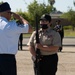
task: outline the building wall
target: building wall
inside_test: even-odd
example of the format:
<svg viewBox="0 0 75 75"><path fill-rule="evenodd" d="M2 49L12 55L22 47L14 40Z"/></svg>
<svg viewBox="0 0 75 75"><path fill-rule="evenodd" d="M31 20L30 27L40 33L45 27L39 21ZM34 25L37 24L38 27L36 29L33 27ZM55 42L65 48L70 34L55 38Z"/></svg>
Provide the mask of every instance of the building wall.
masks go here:
<svg viewBox="0 0 75 75"><path fill-rule="evenodd" d="M72 23L66 19L60 18L53 18L52 21L52 25L55 26L56 24L55 25L56 21L56 20L60 20L62 25L65 26L72 25Z"/></svg>

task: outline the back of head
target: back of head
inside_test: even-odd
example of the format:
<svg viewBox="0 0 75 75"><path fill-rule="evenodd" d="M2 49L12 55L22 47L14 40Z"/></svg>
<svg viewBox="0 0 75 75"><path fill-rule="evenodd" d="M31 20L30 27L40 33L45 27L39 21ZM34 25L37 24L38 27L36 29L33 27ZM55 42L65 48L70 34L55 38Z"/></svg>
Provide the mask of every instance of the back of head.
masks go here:
<svg viewBox="0 0 75 75"><path fill-rule="evenodd" d="M50 22L51 22L51 16L49 14L45 14L41 16L40 20L46 20Z"/></svg>
<svg viewBox="0 0 75 75"><path fill-rule="evenodd" d="M11 10L10 5L6 2L4 2L0 4L0 12L5 12L3 11Z"/></svg>

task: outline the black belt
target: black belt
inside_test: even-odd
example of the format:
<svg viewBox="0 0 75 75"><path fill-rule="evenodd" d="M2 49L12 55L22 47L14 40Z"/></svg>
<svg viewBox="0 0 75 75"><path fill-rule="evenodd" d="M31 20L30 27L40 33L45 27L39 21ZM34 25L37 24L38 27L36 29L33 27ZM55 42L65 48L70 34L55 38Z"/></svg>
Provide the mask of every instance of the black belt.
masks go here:
<svg viewBox="0 0 75 75"><path fill-rule="evenodd" d="M50 55L41 55L41 57L51 57L57 55L57 53Z"/></svg>

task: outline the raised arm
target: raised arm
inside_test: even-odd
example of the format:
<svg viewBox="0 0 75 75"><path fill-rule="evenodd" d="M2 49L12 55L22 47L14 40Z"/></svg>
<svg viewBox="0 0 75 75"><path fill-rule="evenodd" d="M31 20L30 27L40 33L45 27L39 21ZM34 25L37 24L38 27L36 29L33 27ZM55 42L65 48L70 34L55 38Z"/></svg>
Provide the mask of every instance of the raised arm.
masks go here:
<svg viewBox="0 0 75 75"><path fill-rule="evenodd" d="M19 20L22 24L28 24L29 25L29 29L28 31L30 34L33 30L31 26L28 21L18 14L14 13L13 11L12 14L14 18Z"/></svg>

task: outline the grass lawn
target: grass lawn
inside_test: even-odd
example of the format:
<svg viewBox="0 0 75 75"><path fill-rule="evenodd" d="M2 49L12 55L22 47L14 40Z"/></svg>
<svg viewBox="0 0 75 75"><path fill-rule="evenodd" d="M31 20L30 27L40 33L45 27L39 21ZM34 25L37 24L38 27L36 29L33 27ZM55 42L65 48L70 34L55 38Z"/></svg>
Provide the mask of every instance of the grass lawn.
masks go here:
<svg viewBox="0 0 75 75"><path fill-rule="evenodd" d="M22 35L24 36L22 37L26 38L31 36L31 33L27 33Z"/></svg>
<svg viewBox="0 0 75 75"><path fill-rule="evenodd" d="M64 36L67 37L75 37L75 29L74 31L72 30L64 30Z"/></svg>
<svg viewBox="0 0 75 75"><path fill-rule="evenodd" d="M74 31L72 30L64 30L64 37L75 37L75 29ZM32 35L27 33L22 35L24 36L22 37L30 37Z"/></svg>

